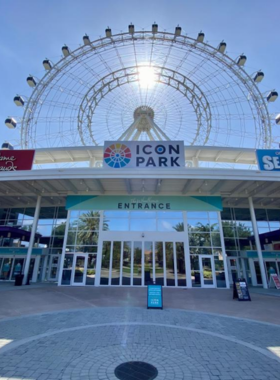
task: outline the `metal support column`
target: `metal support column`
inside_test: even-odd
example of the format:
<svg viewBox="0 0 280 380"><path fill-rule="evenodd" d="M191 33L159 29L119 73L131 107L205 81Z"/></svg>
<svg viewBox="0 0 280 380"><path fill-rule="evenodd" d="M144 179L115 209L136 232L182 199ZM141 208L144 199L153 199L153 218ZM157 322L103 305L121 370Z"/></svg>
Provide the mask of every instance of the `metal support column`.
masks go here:
<svg viewBox="0 0 280 380"><path fill-rule="evenodd" d="M266 277L264 264L261 246L259 237L257 224L255 214L252 197L248 197L250 212L253 229L258 256L261 275L263 286L263 288L267 289L268 287Z"/></svg>
<svg viewBox="0 0 280 380"><path fill-rule="evenodd" d="M229 274L227 258L225 244L223 230L221 215L220 211L219 213L218 211L218 216L220 232L220 236L222 248L222 253L224 265L224 269L226 284L226 288L230 288Z"/></svg>
<svg viewBox="0 0 280 380"><path fill-rule="evenodd" d="M37 198L37 200L35 212L32 229L29 244L26 259L25 263L24 272L23 284L25 285L27 281L30 263L33 247L34 243L35 235L37 227L39 216L40 209L41 203L41 198L43 198L39 195Z"/></svg>
<svg viewBox="0 0 280 380"><path fill-rule="evenodd" d="M65 258L67 241L68 233L70 218L70 210L68 210L67 214L67 218L66 223L64 237L62 251L60 263L59 269L58 284L60 286L62 281L62 277L64 264L64 260Z"/></svg>

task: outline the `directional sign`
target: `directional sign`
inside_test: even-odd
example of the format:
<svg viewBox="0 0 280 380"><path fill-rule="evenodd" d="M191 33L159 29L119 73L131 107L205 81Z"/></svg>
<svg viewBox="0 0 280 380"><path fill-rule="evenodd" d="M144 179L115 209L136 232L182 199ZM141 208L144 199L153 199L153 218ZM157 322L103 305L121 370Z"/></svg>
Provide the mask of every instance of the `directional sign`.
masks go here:
<svg viewBox="0 0 280 380"><path fill-rule="evenodd" d="M162 286L160 285L148 285L147 288L147 308L150 309L152 308L161 309L163 308L162 297Z"/></svg>

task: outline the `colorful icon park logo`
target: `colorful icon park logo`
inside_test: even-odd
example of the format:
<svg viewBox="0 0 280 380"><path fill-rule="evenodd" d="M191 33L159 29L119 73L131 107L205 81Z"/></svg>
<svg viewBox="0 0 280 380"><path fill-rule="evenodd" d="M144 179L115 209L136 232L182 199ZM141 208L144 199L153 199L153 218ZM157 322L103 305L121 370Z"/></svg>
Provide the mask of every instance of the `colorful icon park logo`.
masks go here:
<svg viewBox="0 0 280 380"><path fill-rule="evenodd" d="M130 162L131 158L131 151L126 145L122 144L113 144L106 148L106 149L104 153L104 160L108 166L109 166L113 168L121 168L125 166Z"/></svg>

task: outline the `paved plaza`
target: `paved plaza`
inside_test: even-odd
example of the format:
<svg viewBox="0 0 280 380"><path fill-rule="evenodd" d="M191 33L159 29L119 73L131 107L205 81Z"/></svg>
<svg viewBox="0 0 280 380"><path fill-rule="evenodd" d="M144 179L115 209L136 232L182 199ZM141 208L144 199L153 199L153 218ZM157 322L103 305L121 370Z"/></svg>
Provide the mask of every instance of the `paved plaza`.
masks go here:
<svg viewBox="0 0 280 380"><path fill-rule="evenodd" d="M280 379L280 298L257 294L252 294L252 303L232 300L231 290L173 290L169 294L173 301L165 299L163 310L146 310L145 305L146 289L112 289L100 290L102 296L98 297L98 289L94 289L91 299L88 294L88 289L45 287L22 288L18 289L6 287L0 290L1 305L0 338L0 379L18 380L23 379L35 380L60 379L65 380L116 379L114 372L115 368L122 363L132 361L142 361L150 364L157 368L158 372L156 379L233 380L257 379L259 380ZM267 308L265 312L258 311L262 320L272 312L277 313L278 325L254 320L253 313L258 317L257 310L266 304ZM231 304L231 312L235 317L228 317L229 311L217 313L224 300L225 307ZM8 295L13 303L18 296L18 316L15 316L16 305L6 303ZM203 299L210 299L207 313L203 308ZM116 300L110 305L105 303L106 291L108 300ZM5 317L5 302L9 311L10 315ZM42 301L45 295L45 309L42 313ZM78 294L82 303L78 307ZM39 306L36 311L36 298ZM252 319L246 319L250 313ZM190 308L186 308L189 300Z"/></svg>

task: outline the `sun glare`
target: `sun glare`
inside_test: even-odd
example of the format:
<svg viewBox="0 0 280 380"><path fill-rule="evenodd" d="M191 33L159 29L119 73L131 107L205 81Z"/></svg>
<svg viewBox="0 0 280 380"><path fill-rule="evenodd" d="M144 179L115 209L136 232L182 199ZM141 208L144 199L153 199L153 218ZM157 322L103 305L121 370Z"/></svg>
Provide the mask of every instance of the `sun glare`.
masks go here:
<svg viewBox="0 0 280 380"><path fill-rule="evenodd" d="M139 82L141 87L144 88L150 88L154 86L155 82L155 75L154 70L152 66L143 66L138 68L139 78Z"/></svg>

